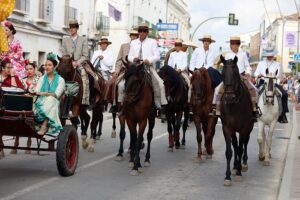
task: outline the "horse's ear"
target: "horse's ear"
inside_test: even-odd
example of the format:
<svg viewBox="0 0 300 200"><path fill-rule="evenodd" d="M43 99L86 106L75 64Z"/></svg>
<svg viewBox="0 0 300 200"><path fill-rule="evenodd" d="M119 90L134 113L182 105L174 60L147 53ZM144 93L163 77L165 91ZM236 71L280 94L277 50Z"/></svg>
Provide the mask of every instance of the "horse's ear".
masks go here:
<svg viewBox="0 0 300 200"><path fill-rule="evenodd" d="M126 56L125 58L125 62L122 58L122 62L124 66L128 69L129 67L128 60L128 56Z"/></svg>
<svg viewBox="0 0 300 200"><path fill-rule="evenodd" d="M233 61L236 63L238 62L238 58L239 57L235 56Z"/></svg>
<svg viewBox="0 0 300 200"><path fill-rule="evenodd" d="M275 73L275 76L277 76L278 72L278 68Z"/></svg>
<svg viewBox="0 0 300 200"><path fill-rule="evenodd" d="M226 60L225 59L221 53L220 58L221 62L224 64Z"/></svg>
<svg viewBox="0 0 300 200"><path fill-rule="evenodd" d="M58 54L57 56L58 59L61 63L61 59L62 59Z"/></svg>
<svg viewBox="0 0 300 200"><path fill-rule="evenodd" d="M269 75L269 69L267 67L266 71L266 75Z"/></svg>

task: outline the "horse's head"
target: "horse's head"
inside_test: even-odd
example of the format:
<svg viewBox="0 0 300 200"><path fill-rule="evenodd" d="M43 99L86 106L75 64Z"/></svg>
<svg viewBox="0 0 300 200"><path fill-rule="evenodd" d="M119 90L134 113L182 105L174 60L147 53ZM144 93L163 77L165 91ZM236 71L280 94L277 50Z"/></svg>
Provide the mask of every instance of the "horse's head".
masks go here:
<svg viewBox="0 0 300 200"><path fill-rule="evenodd" d="M207 69L206 69L203 67L193 72L191 80L192 94L194 100L202 102L205 101L206 97L210 96L209 95L208 92L211 91L211 82Z"/></svg>
<svg viewBox="0 0 300 200"><path fill-rule="evenodd" d="M68 55L65 55L61 57L58 56L59 61L60 61L58 66L57 68L57 72L67 81L72 81L75 71L75 70L72 64L73 59L73 55L72 57Z"/></svg>
<svg viewBox="0 0 300 200"><path fill-rule="evenodd" d="M164 82L166 94L170 95L174 98L175 96L177 91L180 84L180 74L173 68L167 65L165 65L159 70L158 74L162 79Z"/></svg>
<svg viewBox="0 0 300 200"><path fill-rule="evenodd" d="M276 81L276 77L278 73L278 70L276 70L275 74L269 73L269 71L267 68L266 71L265 83L264 83L266 87L265 92L266 103L269 105L274 105L275 88L277 87L275 87Z"/></svg>
<svg viewBox="0 0 300 200"><path fill-rule="evenodd" d="M227 101L231 101L235 100L237 96L237 92L241 83L241 80L238 67L237 64L238 58L235 56L233 60L231 59L227 60L221 55L220 57L222 62L224 66L223 67L222 76L224 87L224 92L225 98Z"/></svg>

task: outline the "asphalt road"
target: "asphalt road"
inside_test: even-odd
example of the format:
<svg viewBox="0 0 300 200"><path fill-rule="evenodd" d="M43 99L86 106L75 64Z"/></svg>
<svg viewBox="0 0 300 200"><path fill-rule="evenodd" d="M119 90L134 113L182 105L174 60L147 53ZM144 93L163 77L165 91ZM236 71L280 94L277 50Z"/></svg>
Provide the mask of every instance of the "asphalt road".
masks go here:
<svg viewBox="0 0 300 200"><path fill-rule="evenodd" d="M95 153L90 153L80 148L79 162L76 174L72 177L64 178L59 176L56 168L55 153L48 153L40 157L34 152L30 155L25 155L23 151L19 151L17 155L11 155L6 149L6 157L0 161L0 200L18 199L27 200L61 200L75 200L79 199L92 200L100 199L107 200L120 199L124 200L147 199L155 200L164 199L180 200L191 199L212 199L249 200L258 199L271 200L276 199L279 189L291 127L291 124L277 124L273 137L271 165L267 167L258 161L258 146L256 141L257 133L257 123L252 131L248 150L248 161L249 169L247 173L243 173L242 183L233 181L231 187L223 187L226 167L225 152L225 144L220 122L217 125L213 146L215 153L210 161L205 159L199 163L194 162L197 150L195 128L192 122L188 128L186 149L174 150L174 152L168 152L166 125L157 120L154 130L154 137L151 150L151 167L145 168L143 173L136 177L130 176L130 170L127 165L129 155L125 153L124 161L120 162L115 161L114 158L118 150L119 140L110 138L112 119L104 120L102 139L96 143ZM129 141L129 134L126 136L125 146L127 149ZM141 151L141 159L144 161L145 151ZM5 141L10 143L13 141Z"/></svg>

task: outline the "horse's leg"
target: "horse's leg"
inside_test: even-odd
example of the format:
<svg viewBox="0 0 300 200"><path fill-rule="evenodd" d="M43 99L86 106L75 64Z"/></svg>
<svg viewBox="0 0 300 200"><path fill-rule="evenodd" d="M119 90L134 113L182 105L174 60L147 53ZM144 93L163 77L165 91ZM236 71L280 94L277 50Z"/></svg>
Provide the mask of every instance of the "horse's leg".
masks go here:
<svg viewBox="0 0 300 200"><path fill-rule="evenodd" d="M114 111L112 114L113 119L113 123L112 128L111 138L116 138L116 114Z"/></svg>
<svg viewBox="0 0 300 200"><path fill-rule="evenodd" d="M186 139L185 141L186 131L188 126L189 114L189 108L190 107L186 106L188 108L185 108L184 113L184 121L182 126L183 132L183 137L181 142L182 146L182 147L180 148L185 149Z"/></svg>
<svg viewBox="0 0 300 200"><path fill-rule="evenodd" d="M17 154L17 149L19 145L19 136L16 136L15 139L14 145L14 149L12 149L10 153L13 154Z"/></svg>
<svg viewBox="0 0 300 200"><path fill-rule="evenodd" d="M231 139L233 131L223 125L223 133L225 138L226 146L226 152L225 152L227 163L226 176L224 182L224 186L231 186L231 173L230 164L232 156Z"/></svg>
<svg viewBox="0 0 300 200"><path fill-rule="evenodd" d="M98 127L98 131L96 136L96 140L100 140L100 136L102 135L102 131L103 119L103 108L102 103L100 106L99 104L98 118L98 122L99 126Z"/></svg>
<svg viewBox="0 0 300 200"><path fill-rule="evenodd" d="M91 131L91 138L89 142L88 141L88 146L87 148L88 152L94 152L94 145L96 141L97 131L97 126L99 121L97 120L99 119L100 111L99 107L102 105L98 102L97 102L95 106L93 108L92 115L92 119L90 127ZM100 106L98 105L100 104Z"/></svg>
<svg viewBox="0 0 300 200"><path fill-rule="evenodd" d="M5 156L3 147L4 145L2 138L2 136L0 136L0 159L1 159Z"/></svg>
<svg viewBox="0 0 300 200"><path fill-rule="evenodd" d="M175 135L174 133L175 139L175 148L178 149L180 148L180 129L181 125L182 113L184 112L180 111L176 113L175 124L174 131Z"/></svg>
<svg viewBox="0 0 300 200"><path fill-rule="evenodd" d="M150 167L151 163L150 165L150 158L151 156L150 151L150 147L153 136L153 130L155 123L155 116L154 111L149 118L148 117L149 123L147 137L148 144L147 145L147 152L146 154L144 166L146 167Z"/></svg>
<svg viewBox="0 0 300 200"><path fill-rule="evenodd" d="M242 172L247 172L248 170L248 166L247 162L248 158L247 151L247 147L250 137L250 135L251 131L246 137L245 135L244 146L243 158L242 167Z"/></svg>
<svg viewBox="0 0 300 200"><path fill-rule="evenodd" d="M243 150L245 138L246 136L244 131L244 133L240 133L239 138L239 146L238 144L237 152L234 153L238 155L237 158L238 158L237 161L237 170L235 178L235 181L241 181L242 179L242 174L241 172L242 168L242 164L241 166L242 161L240 160L242 160Z"/></svg>
<svg viewBox="0 0 300 200"><path fill-rule="evenodd" d="M142 172L142 167L140 161L140 151L143 139L143 134L147 124L147 118L139 122L139 126L137 138L135 145L135 151L134 162L134 166L132 170L131 175L138 175L138 172Z"/></svg>
<svg viewBox="0 0 300 200"><path fill-rule="evenodd" d="M231 173L235 174L236 174L236 173L238 169L238 142L236 133L233 133L232 136L232 143L234 150L234 163L233 172Z"/></svg>
<svg viewBox="0 0 300 200"><path fill-rule="evenodd" d="M197 157L197 161L202 160L202 148L201 144L202 142L201 127L201 123L200 116L195 113L194 112L194 116L193 118L196 128L196 137L198 146Z"/></svg>
<svg viewBox="0 0 300 200"><path fill-rule="evenodd" d="M166 113L167 123L167 127L169 135L169 148L168 146L169 150L167 151L173 152L174 142L173 131L172 122L172 118L169 113Z"/></svg>
<svg viewBox="0 0 300 200"><path fill-rule="evenodd" d="M130 150L131 148L130 154L130 158L128 167L131 168L133 168L134 164L133 161L134 163L134 157L136 152L135 151L135 144L137 140L137 132L136 130L137 124L133 122L129 119L126 119L127 124L130 132Z"/></svg>
<svg viewBox="0 0 300 200"><path fill-rule="evenodd" d="M203 124L203 129L205 140L206 156L207 159L211 159L212 157L212 143L211 141L213 136L212 135L213 123L210 117L208 115L204 123Z"/></svg>
<svg viewBox="0 0 300 200"><path fill-rule="evenodd" d="M124 146L123 148L124 140L126 135L125 130L125 117L124 115L120 115L119 117L120 127L120 136L119 134L120 140L120 144L119 151L116 157L117 162L118 161L121 161L123 158Z"/></svg>
<svg viewBox="0 0 300 200"><path fill-rule="evenodd" d="M27 141L27 148L29 149L25 150L25 154L31 154L31 150L29 148L31 147L32 141L30 136Z"/></svg>
<svg viewBox="0 0 300 200"><path fill-rule="evenodd" d="M87 149L88 145L87 140L87 129L89 125L90 117L87 112L84 106L83 105L80 109L80 117L82 121L81 126L82 130L81 134L82 146L83 149Z"/></svg>
<svg viewBox="0 0 300 200"><path fill-rule="evenodd" d="M264 165L267 166L271 165L270 164L271 150L272 140L273 134L277 120L273 120L270 125L270 126L266 142L265 155Z"/></svg>
<svg viewBox="0 0 300 200"><path fill-rule="evenodd" d="M264 122L260 121L258 121L258 135L257 140L259 147L259 160L262 161L265 159L265 152L264 147L265 142L264 137L265 139L264 126L265 126Z"/></svg>

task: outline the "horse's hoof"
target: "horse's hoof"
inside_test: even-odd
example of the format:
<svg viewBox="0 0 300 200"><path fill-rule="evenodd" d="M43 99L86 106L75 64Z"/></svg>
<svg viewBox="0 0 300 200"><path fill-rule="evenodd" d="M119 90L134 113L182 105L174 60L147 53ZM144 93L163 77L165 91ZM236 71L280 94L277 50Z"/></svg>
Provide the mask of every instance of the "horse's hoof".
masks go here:
<svg viewBox="0 0 300 200"><path fill-rule="evenodd" d="M242 176L238 175L235 176L235 181L237 182L241 182L242 180Z"/></svg>
<svg viewBox="0 0 300 200"><path fill-rule="evenodd" d="M264 166L270 166L270 161L266 161L266 159L263 163Z"/></svg>
<svg viewBox="0 0 300 200"><path fill-rule="evenodd" d="M100 136L96 136L96 140L100 140Z"/></svg>
<svg viewBox="0 0 300 200"><path fill-rule="evenodd" d="M265 160L265 156L259 156L259 161L264 161Z"/></svg>
<svg viewBox="0 0 300 200"><path fill-rule="evenodd" d="M184 150L185 150L185 145L181 145L181 149Z"/></svg>
<svg viewBox="0 0 300 200"><path fill-rule="evenodd" d="M122 161L123 159L123 157L118 155L118 156L115 157L115 161Z"/></svg>
<svg viewBox="0 0 300 200"><path fill-rule="evenodd" d="M83 149L87 149L88 147L88 143L84 142L86 143L82 143L82 147Z"/></svg>
<svg viewBox="0 0 300 200"><path fill-rule="evenodd" d="M224 182L224 186L231 186L231 180L229 180L225 179Z"/></svg>
<svg viewBox="0 0 300 200"><path fill-rule="evenodd" d="M89 147L88 146L87 151L92 153L93 151L94 153L94 147Z"/></svg>
<svg viewBox="0 0 300 200"><path fill-rule="evenodd" d="M169 147L168 150L168 152L173 152L173 147Z"/></svg>
<svg viewBox="0 0 300 200"><path fill-rule="evenodd" d="M31 154L31 150L25 150L25 154Z"/></svg>
<svg viewBox="0 0 300 200"><path fill-rule="evenodd" d="M138 170L132 170L130 173L131 176L138 176L139 174Z"/></svg>
<svg viewBox="0 0 300 200"><path fill-rule="evenodd" d="M113 130L112 129L111 138L116 138L116 132L117 131Z"/></svg>
<svg viewBox="0 0 300 200"><path fill-rule="evenodd" d="M133 162L129 162L128 164L128 168L133 168L134 167L134 163Z"/></svg>
<svg viewBox="0 0 300 200"><path fill-rule="evenodd" d="M175 149L180 149L180 145L175 145Z"/></svg>
<svg viewBox="0 0 300 200"><path fill-rule="evenodd" d="M202 158L200 157L195 157L194 159L194 163L201 163L202 162Z"/></svg>
<svg viewBox="0 0 300 200"><path fill-rule="evenodd" d="M247 172L248 170L248 165L246 164L242 164L242 172Z"/></svg>
<svg viewBox="0 0 300 200"><path fill-rule="evenodd" d="M206 159L212 159L212 155L207 154L206 157Z"/></svg>
<svg viewBox="0 0 300 200"><path fill-rule="evenodd" d="M237 171L237 169L232 169L231 172L232 175L236 175Z"/></svg>
<svg viewBox="0 0 300 200"><path fill-rule="evenodd" d="M145 161L144 163L144 167L150 167L151 165L150 161Z"/></svg>
<svg viewBox="0 0 300 200"><path fill-rule="evenodd" d="M140 150L144 149L145 148L145 144L146 143L142 142Z"/></svg>
<svg viewBox="0 0 300 200"><path fill-rule="evenodd" d="M17 149L12 149L10 153L11 154L17 154Z"/></svg>
<svg viewBox="0 0 300 200"><path fill-rule="evenodd" d="M138 171L139 173L143 173L143 168L142 167L138 167Z"/></svg>
<svg viewBox="0 0 300 200"><path fill-rule="evenodd" d="M207 155L207 152L205 148L202 152L202 155Z"/></svg>

